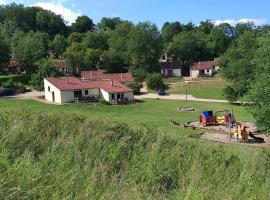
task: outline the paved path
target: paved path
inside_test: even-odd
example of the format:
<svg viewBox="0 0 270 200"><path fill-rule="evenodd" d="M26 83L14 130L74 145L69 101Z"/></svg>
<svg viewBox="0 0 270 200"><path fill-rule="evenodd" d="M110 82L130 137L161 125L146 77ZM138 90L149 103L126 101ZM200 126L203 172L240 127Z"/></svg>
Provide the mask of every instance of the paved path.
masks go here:
<svg viewBox="0 0 270 200"><path fill-rule="evenodd" d="M186 95L171 94L163 96L157 95L159 94L151 93L147 93L149 94L135 95L135 99L141 100L144 99L156 99L171 100L186 100ZM191 95L188 95L188 100L191 101L211 102L218 103L227 103L230 102L226 100L208 99L204 99L196 98Z"/></svg>
<svg viewBox="0 0 270 200"><path fill-rule="evenodd" d="M186 95L171 94L163 96L153 93L146 93L148 94L136 95L135 94L135 99L139 100L146 99L154 99L173 100L186 100ZM3 97L1 98L16 99L31 99L40 101L45 103L49 103L44 98L44 92L32 91L33 92L28 92L16 95L17 96ZM218 103L227 103L230 102L225 100L209 99L204 99L196 98L191 95L188 95L188 100L191 101L209 102ZM241 102L236 102L239 103Z"/></svg>

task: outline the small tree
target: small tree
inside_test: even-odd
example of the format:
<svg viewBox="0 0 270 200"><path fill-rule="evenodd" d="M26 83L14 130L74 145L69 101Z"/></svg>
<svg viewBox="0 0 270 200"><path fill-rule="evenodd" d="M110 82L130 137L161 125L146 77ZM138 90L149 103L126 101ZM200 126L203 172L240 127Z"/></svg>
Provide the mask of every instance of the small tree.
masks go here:
<svg viewBox="0 0 270 200"><path fill-rule="evenodd" d="M125 85L133 90L134 94L140 94L140 87L139 83L135 82L128 82L126 83L125 84Z"/></svg>
<svg viewBox="0 0 270 200"><path fill-rule="evenodd" d="M40 91L44 90L44 81L43 83L44 77L56 77L62 75L53 63L54 62L50 59L42 59L39 65L38 71L34 74L32 75L30 84L37 90Z"/></svg>
<svg viewBox="0 0 270 200"><path fill-rule="evenodd" d="M146 82L149 89L156 90L160 88L164 87L164 83L162 78L160 74L156 73L152 74L149 74L147 77Z"/></svg>

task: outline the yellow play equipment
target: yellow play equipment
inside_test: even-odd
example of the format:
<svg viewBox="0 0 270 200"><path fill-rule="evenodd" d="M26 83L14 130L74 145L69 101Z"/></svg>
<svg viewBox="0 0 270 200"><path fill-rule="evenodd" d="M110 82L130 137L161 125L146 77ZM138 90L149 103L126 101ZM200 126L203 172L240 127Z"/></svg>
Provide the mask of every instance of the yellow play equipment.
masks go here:
<svg viewBox="0 0 270 200"><path fill-rule="evenodd" d="M234 137L235 139L239 139L241 141L239 142L243 142L247 143L248 142L248 138L250 134L250 129L248 127L244 126L241 124L237 124L234 129L233 132Z"/></svg>

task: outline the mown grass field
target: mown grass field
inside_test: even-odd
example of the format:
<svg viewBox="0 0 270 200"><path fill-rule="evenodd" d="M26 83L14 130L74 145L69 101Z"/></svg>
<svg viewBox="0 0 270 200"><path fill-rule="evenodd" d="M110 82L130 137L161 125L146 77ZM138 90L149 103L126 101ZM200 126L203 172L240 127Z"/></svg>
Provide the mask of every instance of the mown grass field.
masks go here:
<svg viewBox="0 0 270 200"><path fill-rule="evenodd" d="M223 95L223 88L229 83L220 77L218 75L217 77L205 78L193 79L194 82L189 83L188 86L188 94L190 94L197 98L210 99L217 99L221 100L225 99ZM186 90L186 88L184 82L182 81L183 82L178 82L171 84L169 88L166 92L170 94L185 94Z"/></svg>
<svg viewBox="0 0 270 200"><path fill-rule="evenodd" d="M138 125L151 126L169 134L184 135L192 131L182 128L183 124L190 121L198 120L199 116L202 111L211 110L215 111L227 109L235 111L236 119L252 121L252 117L246 107L235 105L220 103L195 102L189 101L189 102L173 100L145 100L142 102L137 103L133 105L114 106L99 104L95 105L77 104L55 105L51 105L29 100L8 100L0 99L0 108L22 107L37 111L49 111L65 113L75 113L84 115L93 119L108 120L124 122L133 125ZM196 112L187 113L177 112L177 107L192 106L196 108ZM181 127L177 127L171 126L170 122L171 118L181 124Z"/></svg>
<svg viewBox="0 0 270 200"><path fill-rule="evenodd" d="M270 192L270 149L256 148L234 145L227 145L206 141L191 137L183 137L193 133L180 128L171 127L167 122L173 115L180 123L198 116L199 112L189 114L177 113L175 107L179 105L184 105L185 102L148 100L140 104L128 106L111 106L99 105L95 106L77 105L68 105L60 106L48 105L33 101L0 100L0 192L0 199L133 199L169 199L204 200L215 199L226 200L230 199L245 200L268 200ZM231 105L223 104L212 104L188 102L199 109L220 109ZM243 107L233 106L235 112L238 117L246 120L251 119Z"/></svg>

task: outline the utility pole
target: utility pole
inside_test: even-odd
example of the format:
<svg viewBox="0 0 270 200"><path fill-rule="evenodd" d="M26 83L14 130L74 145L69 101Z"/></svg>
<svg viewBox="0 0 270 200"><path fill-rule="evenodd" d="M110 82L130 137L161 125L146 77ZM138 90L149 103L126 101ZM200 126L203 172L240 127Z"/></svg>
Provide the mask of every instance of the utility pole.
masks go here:
<svg viewBox="0 0 270 200"><path fill-rule="evenodd" d="M187 89L188 85L188 81L185 81L185 89L186 97L186 101L188 101L188 90L187 92L188 88Z"/></svg>

